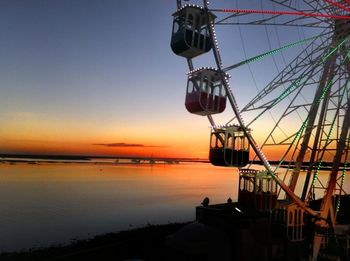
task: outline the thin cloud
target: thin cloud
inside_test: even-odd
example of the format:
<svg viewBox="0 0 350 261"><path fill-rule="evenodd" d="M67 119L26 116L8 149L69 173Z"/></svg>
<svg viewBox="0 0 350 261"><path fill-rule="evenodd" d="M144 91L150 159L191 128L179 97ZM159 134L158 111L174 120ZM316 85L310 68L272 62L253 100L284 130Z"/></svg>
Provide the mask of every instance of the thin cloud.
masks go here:
<svg viewBox="0 0 350 261"><path fill-rule="evenodd" d="M96 146L115 147L167 147L165 146L160 146L150 145L138 144L126 143L120 142L122 143L104 143L92 144Z"/></svg>

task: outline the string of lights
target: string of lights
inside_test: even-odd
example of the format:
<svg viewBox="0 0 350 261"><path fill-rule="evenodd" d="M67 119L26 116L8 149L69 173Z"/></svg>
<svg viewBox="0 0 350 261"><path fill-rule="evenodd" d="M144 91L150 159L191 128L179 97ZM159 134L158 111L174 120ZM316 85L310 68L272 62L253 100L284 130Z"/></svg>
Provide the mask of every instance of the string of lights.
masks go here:
<svg viewBox="0 0 350 261"><path fill-rule="evenodd" d="M337 7L348 12L350 12L350 8L348 8L344 6L343 5L331 0L323 0L326 2L332 5L333 6Z"/></svg>
<svg viewBox="0 0 350 261"><path fill-rule="evenodd" d="M271 55L273 55L284 50L306 42L314 39L319 37L321 36L316 36L312 37L295 42L270 51L253 57L228 67L222 70L225 71L225 72L243 65L260 60Z"/></svg>
<svg viewBox="0 0 350 261"><path fill-rule="evenodd" d="M282 15L292 15L296 16L313 17L318 17L334 19L345 19L349 20L350 16L342 15L336 15L317 13L307 13L303 12L287 11L282 11L262 10L258 10L238 9L212 9L209 11L215 12L236 13L258 14Z"/></svg>

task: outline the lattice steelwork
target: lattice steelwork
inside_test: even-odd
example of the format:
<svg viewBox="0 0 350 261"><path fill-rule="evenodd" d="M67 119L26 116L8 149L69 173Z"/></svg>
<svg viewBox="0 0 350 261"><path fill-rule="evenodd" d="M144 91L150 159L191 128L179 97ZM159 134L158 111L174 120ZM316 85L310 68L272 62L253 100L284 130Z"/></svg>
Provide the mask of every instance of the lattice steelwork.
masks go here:
<svg viewBox="0 0 350 261"><path fill-rule="evenodd" d="M262 4L253 9L234 6L224 7L226 9L211 8L208 1L204 0L202 7L216 15L216 20L209 19L208 28L213 41L213 52L217 70L224 72L230 71L284 51L299 45L303 45L295 55L294 59L290 59L271 81L263 87L242 107L229 85L228 78L222 79L232 108L231 117L225 124L239 124L243 131L251 127L253 131L246 134L252 149L255 153L255 157L275 179L288 198L310 214L319 217L319 226L328 226L324 220L330 215L333 227L337 211L341 206L341 202L333 202L332 197L336 194L347 194L343 187L349 159L350 135L350 28L350 1L320 0L270 0L268 5ZM253 56L242 61L234 61L222 54L219 48L220 42L214 30L220 27L239 27L243 31L245 27L258 26L265 28L269 26L289 28L307 28L309 36ZM254 127L266 119L266 115L272 115L273 121L269 122L270 128L265 138L256 142L254 137ZM309 203L317 194L323 196L320 212L309 209ZM275 147L280 153L279 160L271 164L264 155L264 151L272 151ZM329 173L327 181L321 181L319 174L321 169ZM317 254L321 244L320 237L316 237L314 250ZM208 118L213 128L217 126L213 117L209 114ZM191 72L194 68L192 58L187 60ZM181 1L177 0L179 9L182 5ZM302 187L301 191L296 191L296 186ZM302 171L303 179L299 178ZM269 10L263 9L267 5ZM237 108L239 103L242 109Z"/></svg>

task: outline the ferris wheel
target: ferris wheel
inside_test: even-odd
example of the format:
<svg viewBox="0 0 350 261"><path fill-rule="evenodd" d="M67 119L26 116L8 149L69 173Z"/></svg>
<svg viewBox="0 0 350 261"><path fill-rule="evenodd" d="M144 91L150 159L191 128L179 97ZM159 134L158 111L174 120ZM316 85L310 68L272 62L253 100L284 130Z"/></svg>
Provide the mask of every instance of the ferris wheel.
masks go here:
<svg viewBox="0 0 350 261"><path fill-rule="evenodd" d="M341 203L340 195L347 195L345 181L349 157L350 137L350 1L321 0L273 0L238 5L239 1L225 9L212 6L205 0L201 5L183 4L181 0L177 0L177 10L174 14L171 47L174 53L185 58L189 68L185 105L187 110L191 113L207 117L211 126L209 159L213 165L238 167L244 184L252 174L260 173L261 177L259 186L263 185L279 197L285 197L293 208L314 217L318 226L335 228ZM227 48L227 40L232 37L241 38L246 28L254 28L254 33L274 31L274 38L267 37L267 49L249 56L243 46L244 60L234 60L234 48ZM237 93L241 90L233 84L230 88L230 74L242 67L246 67L252 74L255 89L246 92L250 94L248 99L240 99ZM252 66L268 58L270 66L263 71L275 71L271 79L261 86L256 83ZM323 236L315 235L313 253L314 261L322 244ZM312 204L318 194L321 199L321 205L316 209ZM261 39L257 38L249 46L260 45ZM281 30L288 40L284 42L278 34ZM257 162L263 166L258 170L252 169ZM277 204L269 202L267 208L274 208ZM326 180L320 177L321 172L327 175ZM294 31L298 37L288 33ZM270 41L278 42L277 46ZM195 67L197 60L200 65Z"/></svg>

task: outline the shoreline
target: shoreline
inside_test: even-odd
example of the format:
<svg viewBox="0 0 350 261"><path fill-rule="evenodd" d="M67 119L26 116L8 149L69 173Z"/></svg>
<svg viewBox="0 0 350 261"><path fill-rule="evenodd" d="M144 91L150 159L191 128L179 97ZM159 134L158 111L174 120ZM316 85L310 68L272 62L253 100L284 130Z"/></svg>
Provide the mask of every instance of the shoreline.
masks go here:
<svg viewBox="0 0 350 261"><path fill-rule="evenodd" d="M25 251L11 252L4 252L0 253L0 260L4 261L25 260L95 260L126 260L130 259L147 260L168 260L170 250L165 244L166 238L170 235L191 222L185 222L183 223L171 223L163 225L149 225L145 227L135 229L109 233L96 236L90 239L80 240L72 240L70 244L66 245L56 245L48 247L30 249Z"/></svg>
<svg viewBox="0 0 350 261"><path fill-rule="evenodd" d="M170 164L168 165L183 163L210 163L210 159L197 158L167 157L123 156L103 156L99 155L95 156L91 155L63 155L29 154L8 154L0 153L0 163L10 164L13 165L19 163L37 164L44 163L77 163L102 164L121 165L125 164L140 165ZM295 166L287 161L281 161L271 160L268 162L272 165L279 165L283 168L294 168ZM331 170L333 162L323 162L318 169L327 171ZM302 162L301 171L307 171L308 162ZM250 162L255 165L262 165L261 161L257 160ZM343 164L339 165L349 171L350 167ZM102 160L112 160L114 161L106 162Z"/></svg>

